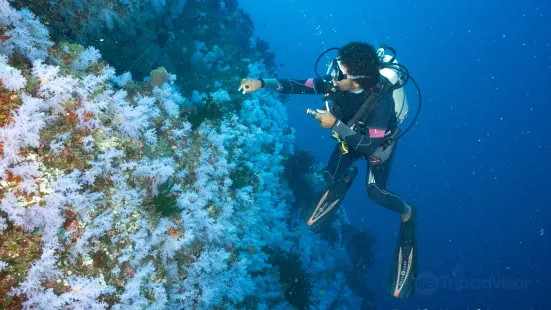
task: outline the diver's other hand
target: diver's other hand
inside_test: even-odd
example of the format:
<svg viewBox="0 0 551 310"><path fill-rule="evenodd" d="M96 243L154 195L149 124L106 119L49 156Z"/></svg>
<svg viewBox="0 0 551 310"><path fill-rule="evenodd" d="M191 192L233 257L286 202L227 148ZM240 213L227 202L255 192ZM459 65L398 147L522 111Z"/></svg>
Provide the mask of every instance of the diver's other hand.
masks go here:
<svg viewBox="0 0 551 310"><path fill-rule="evenodd" d="M315 118L319 121L321 126L324 128L328 129L332 128L336 121L336 118L330 111L326 110L319 110L318 108L317 112L318 112L315 116Z"/></svg>
<svg viewBox="0 0 551 310"><path fill-rule="evenodd" d="M243 95L244 94L250 93L256 91L261 88L262 85L260 80L245 78L243 80L242 78L238 91L242 91Z"/></svg>

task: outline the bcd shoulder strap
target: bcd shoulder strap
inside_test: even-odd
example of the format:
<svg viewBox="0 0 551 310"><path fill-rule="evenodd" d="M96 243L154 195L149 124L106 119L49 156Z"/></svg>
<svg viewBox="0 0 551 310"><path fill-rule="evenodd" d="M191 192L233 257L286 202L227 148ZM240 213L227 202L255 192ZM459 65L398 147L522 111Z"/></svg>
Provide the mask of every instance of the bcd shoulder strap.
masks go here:
<svg viewBox="0 0 551 310"><path fill-rule="evenodd" d="M352 128L352 126L358 122L363 116L371 110L379 98L381 94L384 90L384 86L379 83L371 89L366 98L360 107L352 118L347 122L347 126Z"/></svg>

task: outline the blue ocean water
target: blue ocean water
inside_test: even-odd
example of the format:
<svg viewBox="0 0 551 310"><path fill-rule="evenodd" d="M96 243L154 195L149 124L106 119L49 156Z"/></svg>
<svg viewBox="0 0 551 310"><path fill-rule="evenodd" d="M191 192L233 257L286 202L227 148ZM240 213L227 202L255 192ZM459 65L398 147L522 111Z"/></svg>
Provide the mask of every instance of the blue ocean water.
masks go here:
<svg viewBox="0 0 551 310"><path fill-rule="evenodd" d="M550 154L547 92L551 85L550 6L543 1L435 3L289 0L190 0L90 1L84 0L0 1L0 308L242 309L433 309L550 309L548 256L549 250ZM295 146L309 151L322 163L327 161L335 142L304 110L321 106L320 96L284 96L265 90L245 95L236 90L243 76L313 77L315 59L323 50L357 40L392 46L422 88L423 104L419 121L400 142L389 187L418 209L419 273L414 298L401 302L385 294L399 225L398 216L372 203L365 194L366 163L358 163L360 172L342 207L348 216L339 213L332 229L316 234L300 219L300 208L309 204L318 180L303 152L292 153ZM407 88L412 117L417 109L416 92L410 83ZM362 284L364 270L376 300ZM376 242L372 249L369 237L357 227L371 232Z"/></svg>
<svg viewBox="0 0 551 310"><path fill-rule="evenodd" d="M373 231L377 239L375 264L370 272L370 283L377 292L379 309L551 309L551 301L546 291L550 288L551 269L548 265L550 250L551 158L551 133L549 129L551 74L551 7L548 2L535 0L517 1L397 1L387 2L307 0L241 0L240 5L250 14L255 26L255 34L270 44L276 55L280 77L305 78L313 76L315 59L327 48L342 45L350 41L365 41L376 45L386 44L396 48L400 62L406 65L421 87L423 98L422 110L417 124L400 142L389 187L419 209L418 235L420 280L417 295L410 301L396 301L384 294L399 224L397 216L369 201L365 193L365 164L359 162L360 174L345 200L344 205L353 223ZM319 107L320 97L293 96L287 106L291 123L297 130L297 143L324 162L328 159L334 143L328 131L323 129L304 112L307 107ZM417 102L415 89L408 84L408 96L413 113Z"/></svg>

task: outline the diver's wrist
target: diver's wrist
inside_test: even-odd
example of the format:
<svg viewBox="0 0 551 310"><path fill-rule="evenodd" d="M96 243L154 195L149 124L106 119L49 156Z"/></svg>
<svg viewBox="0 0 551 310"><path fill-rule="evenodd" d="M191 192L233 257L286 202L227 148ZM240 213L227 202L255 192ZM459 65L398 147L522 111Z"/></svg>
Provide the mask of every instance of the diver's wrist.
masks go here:
<svg viewBox="0 0 551 310"><path fill-rule="evenodd" d="M261 82L262 80L264 86L262 87L264 88L275 91L279 91L281 89L281 85L278 81L277 79L261 79Z"/></svg>

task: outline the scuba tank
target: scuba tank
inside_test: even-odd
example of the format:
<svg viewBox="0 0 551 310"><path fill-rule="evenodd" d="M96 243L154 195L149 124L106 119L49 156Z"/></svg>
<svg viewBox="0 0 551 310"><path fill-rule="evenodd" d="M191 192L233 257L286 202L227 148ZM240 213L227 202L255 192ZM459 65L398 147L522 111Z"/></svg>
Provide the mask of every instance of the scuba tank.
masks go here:
<svg viewBox="0 0 551 310"><path fill-rule="evenodd" d="M393 90L393 97L395 104L395 111L398 124L402 123L408 115L409 109L407 98L403 87ZM380 69L380 74L386 78L394 85L401 85L403 82L403 76L400 74L401 72L391 67L385 66ZM389 55L385 55L383 49L379 49L377 54L381 53L380 57L383 63L389 63L398 64L397 60L393 57Z"/></svg>

